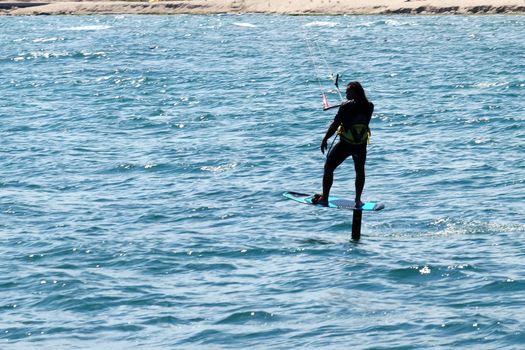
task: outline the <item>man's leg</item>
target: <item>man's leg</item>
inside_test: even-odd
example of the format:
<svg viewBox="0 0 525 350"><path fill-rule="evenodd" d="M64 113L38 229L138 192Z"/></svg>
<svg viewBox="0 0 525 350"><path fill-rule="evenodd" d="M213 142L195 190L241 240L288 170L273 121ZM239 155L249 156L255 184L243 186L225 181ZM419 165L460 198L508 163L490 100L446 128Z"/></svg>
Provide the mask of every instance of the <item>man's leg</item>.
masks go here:
<svg viewBox="0 0 525 350"><path fill-rule="evenodd" d="M331 163L327 161L325 164L324 171L323 180L322 185L323 183L323 192L322 197L324 201L328 201L330 191L333 184L333 174L335 170L336 166L335 168Z"/></svg>
<svg viewBox="0 0 525 350"><path fill-rule="evenodd" d="M335 170L349 155L347 148L342 142L338 142L333 148L327 157L324 168L323 181L323 193L320 197L318 195L314 197L314 202L320 204L327 205L330 191L333 184L333 175Z"/></svg>
<svg viewBox="0 0 525 350"><path fill-rule="evenodd" d="M365 173L366 151L366 147L364 151L354 155L353 154L354 166L356 174L355 183L355 189L356 193L355 197L356 207L362 206L361 196L364 188L365 182Z"/></svg>

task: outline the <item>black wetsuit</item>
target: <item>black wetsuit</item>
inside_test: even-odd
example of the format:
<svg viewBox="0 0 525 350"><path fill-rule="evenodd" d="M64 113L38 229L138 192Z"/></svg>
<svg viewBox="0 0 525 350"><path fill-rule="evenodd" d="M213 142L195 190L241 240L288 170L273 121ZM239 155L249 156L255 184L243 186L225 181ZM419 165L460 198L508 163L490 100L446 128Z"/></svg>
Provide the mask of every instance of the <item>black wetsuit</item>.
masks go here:
<svg viewBox="0 0 525 350"><path fill-rule="evenodd" d="M349 130L354 124L364 124L369 125L374 108L374 104L370 102L358 103L355 100L351 100L341 105L334 119L335 124L343 124L344 129ZM336 168L347 158L352 155L355 167L363 167L366 160L367 148L367 142L360 144L351 144L340 137L340 140L332 149L328 155L325 166L332 170Z"/></svg>

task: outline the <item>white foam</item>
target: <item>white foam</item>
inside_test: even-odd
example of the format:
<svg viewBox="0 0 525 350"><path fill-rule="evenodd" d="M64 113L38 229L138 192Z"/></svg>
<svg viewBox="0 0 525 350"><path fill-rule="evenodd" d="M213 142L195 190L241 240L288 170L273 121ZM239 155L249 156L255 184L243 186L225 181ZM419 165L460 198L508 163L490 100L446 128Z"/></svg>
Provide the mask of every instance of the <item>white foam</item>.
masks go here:
<svg viewBox="0 0 525 350"><path fill-rule="evenodd" d="M415 23L399 21L397 20L396 20L389 19L385 21L385 24L388 26L396 27L397 26L407 26L416 25Z"/></svg>
<svg viewBox="0 0 525 350"><path fill-rule="evenodd" d="M230 170L236 167L237 164L235 163L229 163L231 164L227 164L219 166L204 166L200 168L200 169L204 171L215 172L222 172Z"/></svg>
<svg viewBox="0 0 525 350"><path fill-rule="evenodd" d="M306 27L335 27L339 24L336 22L318 21L313 21L315 22L311 22L304 25Z"/></svg>
<svg viewBox="0 0 525 350"><path fill-rule="evenodd" d="M36 43L43 42L41 43L47 42L51 42L60 40L64 40L62 38L54 37L50 38L44 38L34 39L33 42Z"/></svg>
<svg viewBox="0 0 525 350"><path fill-rule="evenodd" d="M105 30L111 28L111 26L105 25L85 25L87 26L82 26L67 28L61 30L80 31L90 31Z"/></svg>
<svg viewBox="0 0 525 350"><path fill-rule="evenodd" d="M508 83L506 82L481 82L473 85L478 88L484 88L499 87L508 85Z"/></svg>
<svg viewBox="0 0 525 350"><path fill-rule="evenodd" d="M253 24L249 23L239 22L234 22L233 25L241 27L254 28L258 27L257 26Z"/></svg>

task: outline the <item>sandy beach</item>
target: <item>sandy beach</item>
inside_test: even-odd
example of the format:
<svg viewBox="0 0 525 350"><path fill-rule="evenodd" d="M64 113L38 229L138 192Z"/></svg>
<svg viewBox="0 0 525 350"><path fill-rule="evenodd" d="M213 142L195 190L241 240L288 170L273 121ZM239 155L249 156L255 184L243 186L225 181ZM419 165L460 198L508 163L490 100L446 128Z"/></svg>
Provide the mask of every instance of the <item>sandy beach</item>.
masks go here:
<svg viewBox="0 0 525 350"><path fill-rule="evenodd" d="M299 1L267 0L221 0L137 1L56 1L29 0L19 2L0 0L0 14L7 15L29 15L90 14L208 14L231 13L256 13L302 15L386 14L498 14L525 13L525 0L355 0L303 0Z"/></svg>

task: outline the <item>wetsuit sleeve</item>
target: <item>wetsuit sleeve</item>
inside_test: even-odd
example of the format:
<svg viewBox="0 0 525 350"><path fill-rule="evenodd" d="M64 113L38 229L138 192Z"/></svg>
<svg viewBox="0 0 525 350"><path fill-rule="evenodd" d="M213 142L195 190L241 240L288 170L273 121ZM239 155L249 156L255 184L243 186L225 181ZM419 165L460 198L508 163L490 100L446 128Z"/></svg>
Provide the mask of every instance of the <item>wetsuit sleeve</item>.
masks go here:
<svg viewBox="0 0 525 350"><path fill-rule="evenodd" d="M341 124L342 110L343 106L342 104L339 108L337 113L334 118L334 122L339 124L340 122Z"/></svg>
<svg viewBox="0 0 525 350"><path fill-rule="evenodd" d="M369 104L370 106L370 110L368 118L368 124L370 123L371 119L374 109L374 105L371 101Z"/></svg>

